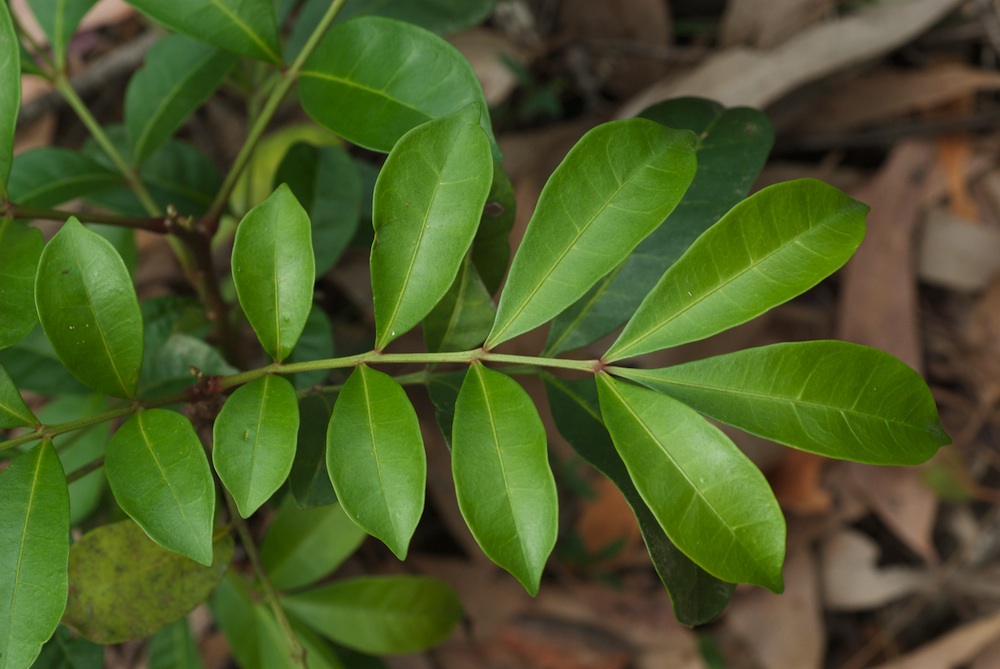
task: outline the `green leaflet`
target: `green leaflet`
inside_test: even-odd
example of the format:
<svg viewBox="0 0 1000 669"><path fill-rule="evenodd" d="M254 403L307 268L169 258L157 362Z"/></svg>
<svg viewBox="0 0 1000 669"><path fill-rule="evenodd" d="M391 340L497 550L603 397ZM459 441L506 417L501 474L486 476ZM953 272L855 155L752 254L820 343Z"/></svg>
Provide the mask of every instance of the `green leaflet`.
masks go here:
<svg viewBox="0 0 1000 669"><path fill-rule="evenodd" d="M684 255L673 264L647 296L603 359L609 362L705 338L745 322L811 288L842 265L855 252L864 235L864 218L869 208L826 184L809 178L769 186L740 203L690 246Z"/></svg>
<svg viewBox="0 0 1000 669"><path fill-rule="evenodd" d="M107 447L104 465L106 475L116 499L124 511L158 544L207 566L213 563L212 537L215 505L214 482L203 447L189 420L180 413L162 409L152 409L135 414L115 433Z"/></svg>
<svg viewBox="0 0 1000 669"><path fill-rule="evenodd" d="M516 219L516 196L508 175L499 162L494 162L493 175L493 182L471 250L471 259L488 293L492 295L498 290L507 271L511 253L509 236Z"/></svg>
<svg viewBox="0 0 1000 669"><path fill-rule="evenodd" d="M558 502L554 478L549 466L545 430L532 400L516 381L477 362L469 369L456 402L452 442L452 470L460 510L474 536L486 555L517 578L532 596L537 593L544 566L555 544L558 528Z"/></svg>
<svg viewBox="0 0 1000 669"><path fill-rule="evenodd" d="M146 55L145 65L129 80L125 100L125 123L132 149L133 163L138 165L146 159L180 128L190 115L207 100L225 79L237 62L237 57L213 47L181 35L169 35L153 46Z"/></svg>
<svg viewBox="0 0 1000 669"><path fill-rule="evenodd" d="M781 571L785 550L785 524L781 511L765 478L749 459L721 432L688 407L668 396L612 378L603 372L597 376L601 410L607 428L637 490L673 544L709 573L726 582L757 584L779 593L783 590Z"/></svg>
<svg viewBox="0 0 1000 669"><path fill-rule="evenodd" d="M134 399L143 355L143 324L135 290L125 264L109 242L82 225L72 216L46 246L41 254L35 286L36 305L42 327L60 360L75 377L94 390L117 397Z"/></svg>
<svg viewBox="0 0 1000 669"><path fill-rule="evenodd" d="M480 125L494 143L487 107L480 85L469 63L456 49L439 37L415 25L375 16L364 16L334 26L304 65L299 78L299 91L303 109L317 122L353 143L377 151L388 152L406 132L428 121L451 114L473 103L480 103Z"/></svg>
<svg viewBox="0 0 1000 669"><path fill-rule="evenodd" d="M173 0L167 3L160 0L126 0L132 5L154 20L173 30L234 53L278 64L282 64L273 4L270 0Z"/></svg>
<svg viewBox="0 0 1000 669"><path fill-rule="evenodd" d="M584 346L608 334L626 322L669 266L678 259L691 243L732 207L745 197L764 164L773 142L773 131L767 117L759 110L744 107L726 108L715 102L699 98L679 98L658 103L639 115L671 128L692 130L696 135L697 173L680 202L663 223L650 234L621 265L604 277L584 296L554 319L550 328L544 355L551 356Z"/></svg>
<svg viewBox="0 0 1000 669"><path fill-rule="evenodd" d="M93 425L87 428L57 436L52 440L66 476L71 476L81 468L103 456L111 433L110 425L106 423ZM55 397L39 410L39 420L44 425L66 422L102 412L108 408L110 398L95 393L84 395L66 394ZM70 511L70 525L76 527L96 510L107 488L107 484L103 468L99 468L73 482L69 487Z"/></svg>
<svg viewBox="0 0 1000 669"><path fill-rule="evenodd" d="M603 276L615 268L676 206L695 174L694 139L692 132L671 130L644 118L605 123L589 131L573 148L546 183L513 262L499 302L497 319L486 343L488 349L547 322L578 299Z"/></svg>
<svg viewBox="0 0 1000 669"><path fill-rule="evenodd" d="M311 308L315 273L309 217L287 185L280 185L269 198L249 211L237 228L232 255L232 274L240 304L263 347L276 363L284 360L292 350L305 325Z"/></svg>
<svg viewBox="0 0 1000 669"><path fill-rule="evenodd" d="M4 295L0 303L0 349L16 344L29 334L37 323L37 315L34 306L34 286L36 273L44 242L41 231L10 219L0 217L0 266L3 270L0 280L0 294Z"/></svg>
<svg viewBox="0 0 1000 669"><path fill-rule="evenodd" d="M327 469L337 495L346 514L360 527L386 544L400 560L405 558L410 540L423 512L426 481L426 462L418 418L403 388L388 375L362 365L356 367L339 394L330 420L327 436Z"/></svg>
<svg viewBox="0 0 1000 669"><path fill-rule="evenodd" d="M39 424L38 420L26 405L17 388L4 367L0 364L0 428L27 427L33 427Z"/></svg>
<svg viewBox="0 0 1000 669"><path fill-rule="evenodd" d="M282 590L289 590L308 585L333 572L357 549L368 535L347 516L340 504L335 503L303 510L298 508L291 496L286 496L271 523L260 547L261 559L274 586Z"/></svg>
<svg viewBox="0 0 1000 669"><path fill-rule="evenodd" d="M450 351L463 351L475 348L482 344L489 332L495 317L495 310L489 293L472 262L471 257L467 257L463 262L452 286L423 322L424 339L428 350L435 352Z"/></svg>
<svg viewBox="0 0 1000 669"><path fill-rule="evenodd" d="M55 206L76 198L110 190L122 184L122 177L104 166L99 162L83 153L61 148L48 147L32 149L18 155L14 160L8 187L10 199L20 205L47 207Z"/></svg>
<svg viewBox="0 0 1000 669"><path fill-rule="evenodd" d="M11 17L7 3L0 3L0 200L8 196L8 179L11 172L14 137L21 96L21 47Z"/></svg>
<svg viewBox="0 0 1000 669"><path fill-rule="evenodd" d="M571 381L545 374L543 377L552 414L559 431L579 455L610 479L619 488L635 514L651 560L655 568L671 597L675 615L680 623L691 626L707 623L720 614L730 600L735 586L711 576L673 545L631 480L625 465L617 451L601 417L597 388L592 379Z"/></svg>
<svg viewBox="0 0 1000 669"><path fill-rule="evenodd" d="M334 354L334 345L332 329L332 325L326 311L318 305L312 304L301 334L298 339L295 347L286 359L286 363L304 362L332 358ZM304 389L323 384L329 375L329 370L320 369L304 372L300 372L286 376L297 389Z"/></svg>
<svg viewBox="0 0 1000 669"><path fill-rule="evenodd" d="M350 648L373 654L392 654L417 652L431 648L446 639L463 615L460 601L448 585L437 579L420 576L384 576L359 578L341 581L282 598L283 607L308 626L331 640Z"/></svg>
<svg viewBox="0 0 1000 669"><path fill-rule="evenodd" d="M72 634L65 625L60 625L53 636L42 648L41 652L33 665L31 669L104 669L104 647L98 645Z"/></svg>
<svg viewBox="0 0 1000 669"><path fill-rule="evenodd" d="M70 594L63 620L86 638L97 643L108 644L146 637L185 615L206 599L221 580L233 555L234 544L228 533L215 536L213 564L209 568L163 548L150 540L140 527L131 521L127 520L93 529L71 547L69 561Z"/></svg>
<svg viewBox="0 0 1000 669"><path fill-rule="evenodd" d="M803 450L827 456L874 464L911 465L925 461L950 440L940 424L934 400L925 383L915 371L885 352L837 340L774 344L656 370L615 368L614 373L670 395L715 419L763 437Z"/></svg>
<svg viewBox="0 0 1000 669"><path fill-rule="evenodd" d="M371 256L371 276L376 324L376 349L381 349L424 319L451 286L475 236L484 204L491 188L493 167L488 140L478 125L479 105L470 105L449 116L426 123L406 133L393 148L381 170L375 188L373 206L374 241Z"/></svg>
<svg viewBox="0 0 1000 669"><path fill-rule="evenodd" d="M299 419L297 398L290 382L280 376L268 375L241 386L227 399L214 423L212 456L215 469L222 482L233 497L242 516L247 518L262 505L278 489L288 476L294 459Z"/></svg>
<svg viewBox="0 0 1000 669"><path fill-rule="evenodd" d="M15 458L0 475L0 493L4 501L4 511L0 518L0 617L0 669L19 669L30 666L40 652L42 645L54 632L66 606L68 588L67 563L69 552L69 500L64 473L51 442L45 439L29 451Z"/></svg>
<svg viewBox="0 0 1000 669"><path fill-rule="evenodd" d="M148 669L204 669L200 658L195 640L191 632L187 619L181 618L160 630L150 639Z"/></svg>
<svg viewBox="0 0 1000 669"><path fill-rule="evenodd" d="M59 70L64 70L66 63L66 48L79 23L86 14L96 2L96 0L29 0L28 4L49 40L52 50L54 63Z"/></svg>
<svg viewBox="0 0 1000 669"><path fill-rule="evenodd" d="M300 422L295 456L288 481L294 499L299 508L305 509L332 504L337 500L326 467L326 435L335 397L320 395L308 395L299 400Z"/></svg>

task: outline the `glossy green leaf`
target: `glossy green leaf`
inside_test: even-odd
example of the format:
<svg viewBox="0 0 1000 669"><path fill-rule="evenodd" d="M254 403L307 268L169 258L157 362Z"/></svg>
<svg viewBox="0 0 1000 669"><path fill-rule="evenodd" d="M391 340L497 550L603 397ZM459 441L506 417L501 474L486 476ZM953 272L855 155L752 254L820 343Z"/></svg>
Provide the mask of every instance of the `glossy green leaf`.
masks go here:
<svg viewBox="0 0 1000 669"><path fill-rule="evenodd" d="M600 280L588 293L553 320L544 353L552 356L584 346L608 334L626 322L666 270L697 237L746 196L764 164L773 142L773 131L767 117L759 110L744 107L726 108L715 102L699 98L680 98L658 103L640 115L670 128L692 130L696 135L697 174L680 202L664 223L654 230L621 265Z"/></svg>
<svg viewBox="0 0 1000 669"><path fill-rule="evenodd" d="M158 0L128 0L129 3L154 20L173 30L234 53L278 64L282 61L272 0L175 0L169 3Z"/></svg>
<svg viewBox="0 0 1000 669"><path fill-rule="evenodd" d="M468 371L457 400L452 438L452 469L459 506L469 528L486 555L517 578L531 595L537 593L543 569L556 541L558 529L558 501L554 478L549 465L545 430L532 399L516 381L477 362Z"/></svg>
<svg viewBox="0 0 1000 669"><path fill-rule="evenodd" d="M728 582L757 584L779 593L783 588L781 571L785 550L785 525L783 515L763 474L725 435L690 408L668 396L601 374L597 377L601 410L606 426L637 490L675 546L713 576Z"/></svg>
<svg viewBox="0 0 1000 669"><path fill-rule="evenodd" d="M288 476L294 459L299 421L298 404L294 389L288 380L269 374L241 386L228 398L215 421L213 431L213 463L216 471L226 488L232 495L242 516L247 518L262 505L278 489Z"/></svg>
<svg viewBox="0 0 1000 669"><path fill-rule="evenodd" d="M513 262L499 302L497 320L486 345L491 348L550 320L578 299L602 277L615 268L677 205L695 174L694 137L691 132L671 130L644 118L605 123L589 131L566 156L544 187Z"/></svg>
<svg viewBox="0 0 1000 669"><path fill-rule="evenodd" d="M466 257L452 286L423 322L424 339L428 350L435 352L446 351L461 351L473 349L481 345L491 329L495 316L495 309L491 297L470 258Z"/></svg>
<svg viewBox="0 0 1000 669"><path fill-rule="evenodd" d="M41 231L10 219L0 218L0 265L3 269L0 279L0 342L0 349L13 345L28 335L37 323L37 315L34 302L34 286L36 273L44 242Z"/></svg>
<svg viewBox="0 0 1000 669"><path fill-rule="evenodd" d="M53 636L43 647L34 664L31 665L32 669L104 669L104 647L72 634L67 627L60 625Z"/></svg>
<svg viewBox="0 0 1000 669"><path fill-rule="evenodd" d="M54 63L59 70L64 69L66 64L66 52L67 46L81 20L96 2L96 0L29 0L28 4L37 20L48 38L52 50Z"/></svg>
<svg viewBox="0 0 1000 669"><path fill-rule="evenodd" d="M274 187L286 182L307 212L311 221L314 256L317 276L325 274L338 260L357 231L360 220L362 189L361 177L354 161L344 149L334 146L317 146L299 141L290 147L275 172Z"/></svg>
<svg viewBox="0 0 1000 669"><path fill-rule="evenodd" d="M479 110L475 104L447 117L431 121L408 132L393 148L381 170L375 188L373 207L374 242L371 255L371 273L376 323L376 348L381 349L424 319L450 287L473 240L492 181L492 162L488 140L478 126Z"/></svg>
<svg viewBox="0 0 1000 669"><path fill-rule="evenodd" d="M53 441L63 468L68 477L103 456L110 437L110 424L102 423L54 437ZM109 397L97 394L78 395L74 393L56 396L39 410L39 420L45 425L67 422L98 414L109 408ZM69 486L70 508L70 525L75 527L90 516L98 507L107 488L107 484L103 468L98 468L72 482Z"/></svg>
<svg viewBox="0 0 1000 669"><path fill-rule="evenodd" d="M327 395L309 395L299 400L300 423L295 457L288 480L293 497L300 508L305 509L332 504L337 500L326 466L326 436L334 398Z"/></svg>
<svg viewBox="0 0 1000 669"><path fill-rule="evenodd" d="M919 374L889 354L875 349L836 340L777 344L731 353L663 369L649 370L616 368L615 373L674 397L710 417L771 440L825 456L875 464L913 465L925 461L951 440L941 427L933 396Z"/></svg>
<svg viewBox="0 0 1000 669"><path fill-rule="evenodd" d="M386 576L360 578L340 581L281 599L283 607L311 628L330 639L350 648L373 654L411 653L429 649L446 639L463 615L461 604L456 595L447 584L434 578L419 576Z"/></svg>
<svg viewBox="0 0 1000 669"><path fill-rule="evenodd" d="M400 560L405 558L410 540L423 512L426 482L426 462L418 418L403 388L388 375L362 365L356 367L340 392L333 410L327 435L327 468L338 498L345 512L357 525L386 544Z"/></svg>
<svg viewBox="0 0 1000 669"><path fill-rule="evenodd" d="M39 424L38 420L26 405L20 393L4 367L0 364L0 428L27 427L33 427Z"/></svg>
<svg viewBox="0 0 1000 669"><path fill-rule="evenodd" d="M334 345L332 327L330 320L323 308L313 303L310 310L301 335L286 361L288 363L305 362L332 358L334 354ZM323 383L329 377L329 370L320 369L311 371L295 373L287 376L297 389L306 389Z"/></svg>
<svg viewBox="0 0 1000 669"><path fill-rule="evenodd" d="M8 196L8 181L11 171L15 130L21 97L21 47L12 20L9 8L5 2L0 7L0 200Z"/></svg>
<svg viewBox="0 0 1000 669"><path fill-rule="evenodd" d="M234 542L227 533L215 536L213 565L208 567L166 549L151 541L141 528L128 520L93 529L71 547L69 559L70 595L63 621L88 639L97 643L110 644L149 636L188 613L205 600L221 580L233 555Z"/></svg>
<svg viewBox="0 0 1000 669"><path fill-rule="evenodd" d="M188 622L184 617L159 630L150 640L148 665L148 669L203 669L204 665L201 661L196 643Z"/></svg>
<svg viewBox="0 0 1000 669"><path fill-rule="evenodd" d="M282 590L293 589L308 585L333 572L362 544L367 534L352 522L340 505L336 503L304 510L297 507L290 495L286 496L269 527L260 548L261 559L274 586Z"/></svg>
<svg viewBox="0 0 1000 669"><path fill-rule="evenodd" d="M163 409L150 409L134 415L119 428L107 446L104 466L107 479L120 506L158 544L207 566L212 565L213 555L212 538L215 507L214 482L204 449L190 421L180 413Z"/></svg>
<svg viewBox="0 0 1000 669"><path fill-rule="evenodd" d="M710 575L674 546L638 491L612 441L601 416L597 388L592 379L569 380L544 374L543 378L553 418L560 432L577 453L611 480L620 490L635 514L653 565L670 595L678 622L691 626L707 623L723 612L735 587Z"/></svg>
<svg viewBox="0 0 1000 669"><path fill-rule="evenodd" d="M181 35L170 35L159 41L147 53L144 66L130 79L125 95L125 122L132 149L132 161L138 165L147 158L181 127L187 118L210 97L225 79L238 60L229 53Z"/></svg>
<svg viewBox="0 0 1000 669"><path fill-rule="evenodd" d="M232 272L239 301L249 321L266 352L277 362L284 360L292 350L305 325L312 303L315 273L309 217L286 184L282 185L266 200L246 214L237 229L232 255Z"/></svg>
<svg viewBox="0 0 1000 669"><path fill-rule="evenodd" d="M0 669L28 668L38 655L43 644L55 631L66 604L68 588L67 565L69 550L69 500L64 473L50 441L45 440L26 453L16 457L0 475L0 491L5 507L0 517L0 573L4 574L0 581Z"/></svg>
<svg viewBox="0 0 1000 669"><path fill-rule="evenodd" d="M93 389L115 397L134 398L143 354L143 329L141 315L134 287L123 261L108 241L85 228L74 218L70 218L46 246L41 255L35 286L35 299L40 322L59 359L76 378Z"/></svg>
<svg viewBox="0 0 1000 669"><path fill-rule="evenodd" d="M47 147L28 150L15 157L8 185L9 196L12 201L24 206L52 207L73 199L109 190L124 183L121 176L106 168L88 155L62 148Z"/></svg>
<svg viewBox="0 0 1000 669"><path fill-rule="evenodd" d="M864 235L864 218L869 208L821 181L803 179L769 186L740 203L689 247L685 254L672 265L645 299L603 359L609 362L705 338L745 322L811 288L842 265L855 252Z"/></svg>
<svg viewBox="0 0 1000 669"><path fill-rule="evenodd" d="M508 175L500 164L495 161L493 173L493 182L473 244L471 254L472 260L489 294L494 294L499 288L506 273L511 254L511 250L509 236L516 219L516 196Z"/></svg>
<svg viewBox="0 0 1000 669"><path fill-rule="evenodd" d="M481 87L469 63L456 49L439 37L415 25L381 17L365 16L334 26L304 65L299 78L299 91L303 109L317 122L355 144L377 151L388 152L406 132L428 121L451 114L475 102L480 103L480 124L492 140L493 134Z"/></svg>

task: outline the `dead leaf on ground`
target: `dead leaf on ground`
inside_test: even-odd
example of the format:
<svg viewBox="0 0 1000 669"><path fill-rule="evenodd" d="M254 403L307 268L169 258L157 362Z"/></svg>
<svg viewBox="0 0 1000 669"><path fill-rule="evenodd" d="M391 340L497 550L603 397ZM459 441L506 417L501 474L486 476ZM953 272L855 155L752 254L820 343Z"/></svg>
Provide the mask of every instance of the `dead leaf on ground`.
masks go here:
<svg viewBox="0 0 1000 669"><path fill-rule="evenodd" d="M927 570L898 566L878 567L879 548L866 534L845 528L821 542L820 547L824 607L833 611L857 611L873 609L919 591L927 583Z"/></svg>
<svg viewBox="0 0 1000 669"><path fill-rule="evenodd" d="M827 16L835 9L837 3L833 0L778 0L763 4L757 0L728 0L722 20L719 39L721 47L728 47L736 45L750 45L765 49L773 47Z"/></svg>
<svg viewBox="0 0 1000 669"><path fill-rule="evenodd" d="M516 45L499 32L485 27L478 27L448 37L448 41L469 61L482 86L486 102L491 108L501 105L518 86L518 77L506 60L525 66L528 60Z"/></svg>
<svg viewBox="0 0 1000 669"><path fill-rule="evenodd" d="M957 669L974 659L994 642L1000 634L1000 614L995 614L958 627L936 640L905 656L877 666L873 669Z"/></svg>
<svg viewBox="0 0 1000 669"><path fill-rule="evenodd" d="M829 511L832 505L832 498L829 492L822 484L822 472L827 458L791 448L780 465L771 473L769 478L776 497L782 508L788 512L799 514L819 514Z"/></svg>

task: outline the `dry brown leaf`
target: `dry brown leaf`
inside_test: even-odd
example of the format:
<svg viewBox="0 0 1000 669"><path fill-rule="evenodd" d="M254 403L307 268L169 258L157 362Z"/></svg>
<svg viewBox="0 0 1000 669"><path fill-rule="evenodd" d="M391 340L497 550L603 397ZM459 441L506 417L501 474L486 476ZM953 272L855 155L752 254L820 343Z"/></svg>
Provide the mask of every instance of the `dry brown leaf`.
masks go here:
<svg viewBox="0 0 1000 669"><path fill-rule="evenodd" d="M776 0L763 4L757 0L728 0L722 19L720 31L720 43L724 48L736 45L750 45L766 49L777 45L808 26L829 15L836 5L835 0Z"/></svg>
<svg viewBox="0 0 1000 669"><path fill-rule="evenodd" d="M832 505L832 498L828 490L823 487L821 477L826 458L799 450L790 449L781 464L770 474L769 478L776 497L783 509L789 512L800 514L818 514L828 512Z"/></svg>
<svg viewBox="0 0 1000 669"><path fill-rule="evenodd" d="M626 103L618 112L620 119L635 116L648 106L665 99L686 95L698 95L714 99L728 106L745 105L763 108L791 91L819 78L874 59L911 40L960 4L960 0L912 0L867 6L843 18L819 24L803 31L772 50L737 48L724 50L710 57L694 71L684 77L657 82Z"/></svg>
<svg viewBox="0 0 1000 669"><path fill-rule="evenodd" d="M957 217L943 207L935 207L929 211L919 239L919 276L925 282L957 291L973 293L985 289L1000 272L1000 229Z"/></svg>
<svg viewBox="0 0 1000 669"><path fill-rule="evenodd" d="M576 530L588 554L595 554L613 543L624 542L623 548L601 564L609 566L616 565L627 559L643 541L635 515L618 488L606 477L598 476L590 484L595 494L595 499L584 501L576 525Z"/></svg>
<svg viewBox="0 0 1000 669"><path fill-rule="evenodd" d="M904 656L878 666L873 669L956 669L974 659L1000 636L1000 613L989 616L961 626L915 651Z"/></svg>
<svg viewBox="0 0 1000 669"><path fill-rule="evenodd" d="M874 541L856 530L844 529L821 542L821 569L824 605L827 609L837 611L853 611L873 609L919 591L927 579L927 571L920 569L901 567L877 567L879 551Z"/></svg>
<svg viewBox="0 0 1000 669"><path fill-rule="evenodd" d="M506 63L505 58L525 66L527 60L517 47L503 35L496 31L485 27L478 27L449 37L448 41L469 61L482 86L486 102L491 107L500 106L518 86L518 78L512 68Z"/></svg>

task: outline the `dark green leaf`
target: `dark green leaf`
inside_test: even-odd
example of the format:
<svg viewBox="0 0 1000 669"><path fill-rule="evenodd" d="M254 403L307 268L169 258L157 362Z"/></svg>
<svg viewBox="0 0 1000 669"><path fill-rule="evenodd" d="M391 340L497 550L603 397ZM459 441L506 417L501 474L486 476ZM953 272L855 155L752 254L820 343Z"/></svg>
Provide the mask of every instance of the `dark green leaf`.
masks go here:
<svg viewBox="0 0 1000 669"><path fill-rule="evenodd" d="M213 431L213 463L221 481L232 495L242 516L247 518L255 511L278 489L288 476L294 459L299 419L297 398L290 382L278 376L270 375L256 379L239 388L228 398L215 421Z"/></svg>
<svg viewBox="0 0 1000 669"><path fill-rule="evenodd" d="M232 274L241 306L265 350L277 362L284 360L292 350L305 325L312 303L315 270L309 217L286 184L282 185L266 200L246 214L237 230L232 255Z"/></svg>
<svg viewBox="0 0 1000 669"><path fill-rule="evenodd" d="M701 567L719 579L736 583L752 583L780 593L783 588L781 571L785 550L785 526L781 511L765 478L758 469L721 431L685 405L665 395L615 379L603 373L597 377L601 409L606 426L637 490L673 543Z"/></svg>
<svg viewBox="0 0 1000 669"><path fill-rule="evenodd" d="M603 124L589 131L573 148L546 183L513 262L499 302L497 320L486 345L490 348L545 323L569 306L623 260L677 205L695 174L694 139L692 132L671 130L646 119L631 119Z"/></svg>
<svg viewBox="0 0 1000 669"><path fill-rule="evenodd" d="M332 410L332 399L322 395L312 395L302 398L299 403L300 423L296 452L289 478L290 489L298 506L304 509L331 504L337 500L326 467L326 434Z"/></svg>
<svg viewBox="0 0 1000 669"><path fill-rule="evenodd" d="M158 631L150 640L148 665L149 669L203 669L204 665L201 661L195 641L190 629L188 622L184 617Z"/></svg>
<svg viewBox="0 0 1000 669"><path fill-rule="evenodd" d="M864 236L864 218L869 208L826 184L809 178L767 187L736 206L702 236L667 271L645 299L603 359L609 362L705 338L744 322L806 291L841 266L854 252Z"/></svg>
<svg viewBox="0 0 1000 669"><path fill-rule="evenodd" d="M336 146L317 146L303 142L292 144L278 168L274 180L274 187L286 182L307 212L311 221L314 257L317 277L325 274L338 260L356 232L359 224L362 192L361 178L354 161L346 151Z"/></svg>
<svg viewBox="0 0 1000 669"><path fill-rule="evenodd" d="M886 352L837 340L779 344L740 351L659 370L615 369L615 373L672 396L715 419L763 437L813 453L874 464L915 464L925 461L950 440L940 424L935 402L928 388L916 372Z"/></svg>
<svg viewBox="0 0 1000 669"><path fill-rule="evenodd" d="M227 363L219 351L203 340L190 335L178 332L172 334L158 346L147 345L139 385L139 395L147 397L154 397L179 391L191 385L196 379L191 370L196 370L207 376L232 374L239 371Z"/></svg>
<svg viewBox="0 0 1000 669"><path fill-rule="evenodd" d="M735 585L716 579L698 566L672 544L636 488L601 419L597 388L591 379L572 381L545 375L544 380L553 418L560 432L578 454L611 480L621 491L635 514L653 565L671 596L675 615L682 624L693 626L709 622L722 612L732 595Z"/></svg>
<svg viewBox="0 0 1000 669"><path fill-rule="evenodd" d="M43 644L55 631L66 604L68 587L66 571L69 548L69 500L64 473L51 442L46 439L29 451L14 459L0 475L0 495L5 502L0 519L0 586L0 667L28 667L38 655Z"/></svg>
<svg viewBox="0 0 1000 669"><path fill-rule="evenodd" d="M453 47L436 35L414 25L380 17L365 16L337 25L329 32L303 67L298 81L302 106L313 119L351 142L376 151L388 152L406 132L426 122L455 112L477 101L481 106L480 123L492 141L492 130L481 87L468 61Z"/></svg>
<svg viewBox="0 0 1000 669"><path fill-rule="evenodd" d="M133 162L139 164L147 158L181 127L184 122L221 84L237 62L237 58L228 53L181 35L172 35L164 38L150 49L146 56L145 65L133 75L126 90L125 103L125 123L132 147Z"/></svg>
<svg viewBox="0 0 1000 669"><path fill-rule="evenodd" d="M555 544L558 530L558 501L554 478L548 462L546 434L533 401L518 383L504 374L491 370L476 361L467 373L456 403L452 445L452 469L459 506L469 528L486 555L517 578L531 595L537 593L544 565Z"/></svg>
<svg viewBox="0 0 1000 669"><path fill-rule="evenodd" d="M478 347L483 343L491 328L495 317L495 310L490 296L471 260L468 256L463 262L452 286L423 322L424 339L428 349L435 352L446 351L463 351Z"/></svg>
<svg viewBox="0 0 1000 669"><path fill-rule="evenodd" d="M508 175L499 163L494 163L493 182L472 247L472 260L489 294L494 294L499 288L506 273L511 251L510 247L509 234L514 224L516 216L516 197Z"/></svg>
<svg viewBox="0 0 1000 669"><path fill-rule="evenodd" d="M697 237L746 196L767 157L773 141L773 131L766 116L758 110L743 107L727 109L716 102L698 98L679 98L654 105L640 115L671 128L692 130L696 135L697 173L681 201L663 224L651 233L620 266L599 281L590 291L553 321L546 347L546 355L554 355L586 345L611 332L627 321L664 272Z"/></svg>
<svg viewBox="0 0 1000 669"><path fill-rule="evenodd" d="M287 358L286 363L304 362L332 358L334 354L334 343L331 323L323 308L313 304L310 310L302 332L294 348ZM323 383L329 375L329 370L321 370L294 373L288 377L297 389L305 389Z"/></svg>
<svg viewBox="0 0 1000 669"><path fill-rule="evenodd" d="M29 0L29 6L49 40L52 49L54 62L57 68L61 70L65 68L66 62L66 48L80 21L96 2L96 0Z"/></svg>
<svg viewBox="0 0 1000 669"><path fill-rule="evenodd" d="M232 557L234 545L229 534L217 534L214 543L215 557L211 567L205 567L192 560L165 549L150 540L140 527L131 521L127 520L93 529L71 547L69 561L70 595L63 621L95 643L109 644L146 637L185 615L206 599L221 580Z"/></svg>
<svg viewBox="0 0 1000 669"><path fill-rule="evenodd" d="M32 669L104 669L104 648L85 639L72 635L65 626L60 625L53 636L45 644L35 662L31 665Z"/></svg>
<svg viewBox="0 0 1000 669"><path fill-rule="evenodd" d="M42 251L35 287L36 303L40 322L59 359L81 382L98 391L117 397L134 398L143 354L142 320L133 284L124 263L111 244L95 233L86 229L74 218L70 218Z"/></svg>
<svg viewBox="0 0 1000 669"><path fill-rule="evenodd" d="M229 642L233 658L241 669L268 669L261 664L260 635L258 634L254 600L248 583L237 571L229 570L213 592L210 603L215 620Z"/></svg>
<svg viewBox="0 0 1000 669"><path fill-rule="evenodd" d="M34 148L16 156L8 185L9 196L12 201L24 206L52 207L73 199L109 190L122 184L122 177L85 154L61 148Z"/></svg>
<svg viewBox="0 0 1000 669"><path fill-rule="evenodd" d="M374 654L412 653L431 648L446 639L463 614L458 598L448 585L436 579L420 576L389 576L360 578L342 581L283 598L282 605L304 623L321 634L347 647Z"/></svg>
<svg viewBox="0 0 1000 669"><path fill-rule="evenodd" d="M1 3L0 8L0 200L8 196L8 181L11 171L13 153L14 137L21 96L21 47L11 17L7 3Z"/></svg>
<svg viewBox="0 0 1000 669"><path fill-rule="evenodd" d="M107 479L120 506L158 544L207 566L213 562L212 536L215 507L214 482L203 447L189 420L180 413L162 409L150 409L136 414L119 428L107 446L104 466Z"/></svg>
<svg viewBox="0 0 1000 669"><path fill-rule="evenodd" d="M376 348L381 349L424 319L450 287L473 240L492 180L492 162L488 141L478 125L479 105L470 105L452 115L426 123L406 133L391 151L376 182L373 206L374 242L371 255L371 273L376 323Z"/></svg>
<svg viewBox="0 0 1000 669"><path fill-rule="evenodd" d="M298 508L290 496L286 496L274 518L260 547L261 559L274 586L282 590L298 588L314 582L336 570L363 542L368 535L356 526L337 503L304 510Z"/></svg>
<svg viewBox="0 0 1000 669"><path fill-rule="evenodd" d="M39 424L38 420L26 405L13 381L4 367L0 364L0 428L27 427L33 427Z"/></svg>
<svg viewBox="0 0 1000 669"><path fill-rule="evenodd" d="M0 278L0 349L13 345L28 335L37 323L37 316L34 300L34 285L37 268L44 243L41 231L4 217L0 222L0 266L3 270Z"/></svg>
<svg viewBox="0 0 1000 669"><path fill-rule="evenodd" d="M327 436L327 468L338 498L345 512L360 527L386 544L400 560L405 558L410 540L423 512L426 481L426 462L418 418L403 388L391 377L361 364L353 372L340 392L333 410Z"/></svg>
<svg viewBox="0 0 1000 669"><path fill-rule="evenodd" d="M428 393L435 408L435 418L449 449L451 448L455 409L455 405L465 377L465 372L459 371L447 373L434 374L428 386Z"/></svg>
<svg viewBox="0 0 1000 669"><path fill-rule="evenodd" d="M3 364L17 387L23 391L29 391L47 395L90 394L91 390L82 384L63 366L40 327L35 327L24 340L13 346L6 349L0 349L0 364Z"/></svg>
<svg viewBox="0 0 1000 669"><path fill-rule="evenodd" d="M158 0L128 0L129 3L154 20L173 30L190 36L234 53L278 64L282 62L272 0L175 0L169 3Z"/></svg>

